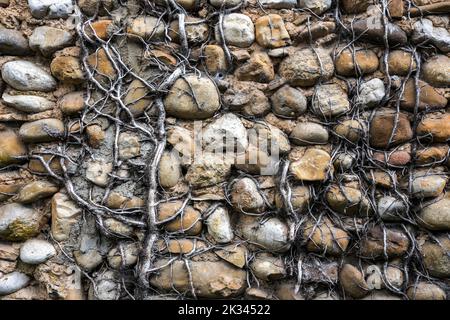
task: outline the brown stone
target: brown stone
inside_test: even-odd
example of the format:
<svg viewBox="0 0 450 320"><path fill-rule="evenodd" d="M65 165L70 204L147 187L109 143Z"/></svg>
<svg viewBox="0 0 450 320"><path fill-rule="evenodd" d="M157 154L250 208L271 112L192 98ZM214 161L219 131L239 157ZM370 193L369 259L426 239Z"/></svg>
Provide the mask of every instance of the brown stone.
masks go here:
<svg viewBox="0 0 450 320"><path fill-rule="evenodd" d="M394 110L385 109L381 109L374 116L370 125L370 143L373 147L380 148L386 148L390 146L394 146L410 140L413 136L410 122L406 114L402 113L396 114Z"/></svg>
<svg viewBox="0 0 450 320"><path fill-rule="evenodd" d="M87 28L88 32L88 35L94 38L95 38L94 35L103 40L107 40L109 38L109 34L110 30L113 25L113 21L111 20L100 20L94 22L90 24L90 28Z"/></svg>
<svg viewBox="0 0 450 320"><path fill-rule="evenodd" d="M288 33L285 27L283 20L281 16L276 14L268 14L257 19L255 23L255 28L256 40L260 46L267 48L273 48L284 47L290 43L290 38Z"/></svg>
<svg viewBox="0 0 450 320"><path fill-rule="evenodd" d="M193 252L199 250L206 248L206 246L204 242L193 239L172 239L167 241L161 240L157 241L157 246L158 250L164 253L181 254L188 254Z"/></svg>
<svg viewBox="0 0 450 320"><path fill-rule="evenodd" d="M418 90L420 91L419 98L419 102L418 106L419 110L445 108L448 102L446 98L442 95L434 88L423 81L419 80L418 86L419 86ZM408 111L413 112L415 107L416 99L416 90L415 83L414 79L410 79L406 82L403 94L401 98L401 102L400 106L404 109Z"/></svg>
<svg viewBox="0 0 450 320"><path fill-rule="evenodd" d="M272 63L269 56L264 52L255 52L247 62L242 66L237 69L235 73L238 79L242 81L252 81L264 83L268 83L274 79L275 75Z"/></svg>
<svg viewBox="0 0 450 320"><path fill-rule="evenodd" d="M50 67L53 76L59 80L64 83L71 84L80 84L85 80L84 75L79 58L70 56L59 56L52 60Z"/></svg>
<svg viewBox="0 0 450 320"><path fill-rule="evenodd" d="M410 145L404 145L396 149L385 152L373 152L373 159L378 162L388 165L398 167L404 166L411 161Z"/></svg>
<svg viewBox="0 0 450 320"><path fill-rule="evenodd" d="M434 114L428 114L424 116L418 125L417 130L417 135L422 138L430 139L434 142L447 142L450 138L450 113L439 113Z"/></svg>
<svg viewBox="0 0 450 320"><path fill-rule="evenodd" d="M56 173L62 173L62 169L60 161L60 158L55 156L49 155L42 155L44 162L48 164L51 170ZM31 172L38 173L48 173L45 167L39 159L34 158L29 161L28 167Z"/></svg>
<svg viewBox="0 0 450 320"><path fill-rule="evenodd" d="M313 148L309 148L303 150L297 160L291 162L290 167L290 172L294 175L296 179L303 181L324 181L327 177L328 171L331 166L331 159L330 155L326 152L322 150Z"/></svg>
<svg viewBox="0 0 450 320"><path fill-rule="evenodd" d="M411 53L401 50L392 50L388 56L388 60L389 74L392 75L406 76L409 73L410 67L412 71L416 69L417 65L414 58L413 58Z"/></svg>
<svg viewBox="0 0 450 320"><path fill-rule="evenodd" d="M421 165L426 164L431 164L444 161L449 151L449 146L444 144L440 145L432 145L432 146L417 150L416 155L416 163Z"/></svg>
<svg viewBox="0 0 450 320"><path fill-rule="evenodd" d="M351 119L352 120L345 120L341 122L337 125L336 126L334 130L336 134L354 143L358 141L363 137L364 133L365 126L359 120L355 120Z"/></svg>
<svg viewBox="0 0 450 320"><path fill-rule="evenodd" d="M448 254L450 251L450 240L447 235L438 235L436 239L440 242L437 242L433 239L427 237L424 239L419 238L418 245L419 243L419 251L421 255L424 266L431 276L442 278L446 278L450 277L450 257Z"/></svg>
<svg viewBox="0 0 450 320"><path fill-rule="evenodd" d="M158 210L158 217L157 215L159 221L164 221L168 219L173 219L164 224L164 228L169 232L179 232L184 233L188 235L198 235L202 230L201 213L190 206L186 206L183 212L177 215L178 210L182 207L183 201L174 201L160 204ZM177 218L173 218L176 214Z"/></svg>
<svg viewBox="0 0 450 320"><path fill-rule="evenodd" d="M329 218L325 217L316 226L316 221L312 220L308 220L303 231L303 238L307 241L306 246L307 251L322 253L332 256L339 256L345 252L350 241L350 237L344 230L337 228Z"/></svg>
<svg viewBox="0 0 450 320"><path fill-rule="evenodd" d="M96 124L92 124L94 125L87 126L85 130L88 140L89 145L94 148L99 148L102 143L105 139L106 135L101 126Z"/></svg>
<svg viewBox="0 0 450 320"><path fill-rule="evenodd" d="M414 300L446 300L446 295L443 289L435 284L426 282L419 282L414 284L407 289L406 293L409 299Z"/></svg>
<svg viewBox="0 0 450 320"><path fill-rule="evenodd" d="M341 5L343 9L346 13L352 14L365 12L370 5L372 4L372 0L340 0Z"/></svg>
<svg viewBox="0 0 450 320"><path fill-rule="evenodd" d="M388 257L398 257L404 255L408 250L410 245L410 241L407 235L402 231L391 229L383 228L380 226L375 226L369 230L361 242L361 256L368 258L376 258L383 257L385 250Z"/></svg>
<svg viewBox="0 0 450 320"><path fill-rule="evenodd" d="M17 134L12 130L3 125L0 125L0 168L11 164L20 162L19 157L22 157L26 155L27 151L25 146Z"/></svg>
<svg viewBox="0 0 450 320"><path fill-rule="evenodd" d="M293 209L299 212L303 212L307 207L310 201L311 197L309 187L305 186L291 186L291 192L290 196L289 201ZM285 208L285 206L282 195L278 192L275 197L275 204L277 208Z"/></svg>
<svg viewBox="0 0 450 320"><path fill-rule="evenodd" d="M134 79L128 87L127 93L124 99L124 104L128 107L130 111L133 116L138 116L142 115L151 102L151 99L145 97L149 91L148 89L142 81L138 79Z"/></svg>
<svg viewBox="0 0 450 320"><path fill-rule="evenodd" d="M362 273L354 266L349 264L345 264L341 269L339 273L339 282L345 293L349 295L353 298L359 299L364 297L369 293L369 289L367 284Z"/></svg>
<svg viewBox="0 0 450 320"><path fill-rule="evenodd" d="M63 114L68 115L74 115L80 112L84 109L85 105L85 101L84 92L80 91L76 91L78 92L72 92L65 95L61 97L58 101L58 105Z"/></svg>
<svg viewBox="0 0 450 320"><path fill-rule="evenodd" d="M173 56L164 50L155 49L149 51L144 54L144 57L151 59L154 58L158 59L161 62L167 65L176 65L177 63L177 59Z"/></svg>
<svg viewBox="0 0 450 320"><path fill-rule="evenodd" d="M422 67L421 77L422 77L424 81L435 87L440 87L444 88L450 86L450 74L449 70L450 66L450 58L444 55L434 55L424 63Z"/></svg>
<svg viewBox="0 0 450 320"><path fill-rule="evenodd" d="M105 50L102 48L87 57L87 62L89 66L93 69L99 74L107 77L110 79L112 79L116 77L117 73Z"/></svg>
<svg viewBox="0 0 450 320"><path fill-rule="evenodd" d="M378 69L379 65L379 61L377 55L373 51L369 50L364 50L360 49L356 51L353 59L353 54L351 50L347 49L343 50L336 59L335 65L337 73L344 76L355 76L359 74L369 74L374 72ZM356 65L359 69L359 71L356 70Z"/></svg>
<svg viewBox="0 0 450 320"><path fill-rule="evenodd" d="M224 51L221 46L215 45L206 45L204 48L204 54L206 67L208 71L212 75L216 75L214 74L225 72L228 68L227 62L226 60Z"/></svg>
<svg viewBox="0 0 450 320"><path fill-rule="evenodd" d="M14 199L17 202L25 204L32 203L38 200L46 198L51 196L59 191L59 187L51 182L44 180L39 180L37 181L31 182L21 188L17 195Z"/></svg>
<svg viewBox="0 0 450 320"><path fill-rule="evenodd" d="M400 18L403 16L404 12L404 5L403 0L390 0L388 3L388 8L390 16L396 18Z"/></svg>
<svg viewBox="0 0 450 320"><path fill-rule="evenodd" d="M224 261L212 262L214 261L202 261L176 260L169 265L164 267L168 261L167 259L160 259L155 262L155 267L163 267L155 275L150 278L150 283L154 286L162 290L171 291L175 289L181 292L191 293L194 289L196 297L209 298L229 298L242 294L246 287L246 271L235 267ZM186 263L189 263L189 269L187 268ZM193 289L190 280L192 280Z"/></svg>
<svg viewBox="0 0 450 320"><path fill-rule="evenodd" d="M219 256L219 257L235 266L239 268L243 268L246 265L247 261L247 255L248 255L246 247L242 245L232 244L218 250L213 251Z"/></svg>
<svg viewBox="0 0 450 320"><path fill-rule="evenodd" d="M368 201L363 195L361 191L357 188L349 186L344 186L332 185L328 190L326 194L326 198L327 202L332 209L337 212L344 215L353 216L359 214L365 216L368 212L370 207Z"/></svg>

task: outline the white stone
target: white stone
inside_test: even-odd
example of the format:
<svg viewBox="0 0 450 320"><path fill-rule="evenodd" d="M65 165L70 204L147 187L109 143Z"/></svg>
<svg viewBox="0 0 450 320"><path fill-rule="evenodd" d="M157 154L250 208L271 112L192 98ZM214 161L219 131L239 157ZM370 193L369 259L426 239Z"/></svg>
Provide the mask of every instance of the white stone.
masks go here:
<svg viewBox="0 0 450 320"><path fill-rule="evenodd" d="M386 221L398 221L400 216L406 212L406 206L402 201L391 196L384 196L378 200L378 213L381 218Z"/></svg>
<svg viewBox="0 0 450 320"><path fill-rule="evenodd" d="M297 4L297 0L260 0L260 2L265 8L282 9L287 9L294 8Z"/></svg>
<svg viewBox="0 0 450 320"><path fill-rule="evenodd" d="M209 0L210 4L217 8L221 8L223 6L224 8L228 8L236 6L240 4L241 2L241 0Z"/></svg>
<svg viewBox="0 0 450 320"><path fill-rule="evenodd" d="M75 204L65 193L56 193L52 199L52 216L51 229L52 235L56 241L63 241L67 240L70 236L70 232L73 226L77 223L78 219L81 215L82 209Z"/></svg>
<svg viewBox="0 0 450 320"><path fill-rule="evenodd" d="M248 47L254 42L255 38L254 26L253 23L249 17L243 14L235 13L230 13L232 14L225 15L223 21L223 30L225 41L229 45L240 47ZM215 32L216 41L220 42L222 41L218 25L216 25Z"/></svg>
<svg viewBox="0 0 450 320"><path fill-rule="evenodd" d="M72 0L28 0L29 7L33 17L40 19L45 18L65 18L69 16L73 12L74 8Z"/></svg>
<svg viewBox="0 0 450 320"><path fill-rule="evenodd" d="M26 91L42 91L46 92L54 90L57 84L56 80L46 71L32 62L21 60L11 61L4 64L2 68L2 77L5 82L15 89Z"/></svg>
<svg viewBox="0 0 450 320"><path fill-rule="evenodd" d="M32 264L33 265L42 263L46 261L50 258L56 255L56 251L52 244L47 241L38 239L30 239L25 242L22 246L20 250L20 260L28 264Z"/></svg>
<svg viewBox="0 0 450 320"><path fill-rule="evenodd" d="M243 237L251 243L259 246L267 250L275 252L285 252L290 248L289 237L289 229L287 224L277 218L261 219L251 216L241 215L237 227Z"/></svg>
<svg viewBox="0 0 450 320"><path fill-rule="evenodd" d="M450 52L450 34L445 28L439 27L434 27L432 21L428 19L421 19L416 22L413 26L414 30L412 39L416 42L423 42L426 40L430 41L434 45L443 52L446 53Z"/></svg>
<svg viewBox="0 0 450 320"><path fill-rule="evenodd" d="M45 98L37 96L29 95L11 95L4 93L2 97L3 101L8 105L20 111L28 113L36 113L41 112L52 109L55 105L55 103Z"/></svg>
<svg viewBox="0 0 450 320"><path fill-rule="evenodd" d="M25 274L18 271L14 271L14 272L6 274L2 276L0 276L0 295L7 295L15 292L23 288L29 284L30 278Z"/></svg>
<svg viewBox="0 0 450 320"><path fill-rule="evenodd" d="M234 150L236 145L238 151L244 152L248 146L248 140L247 131L242 122L237 116L231 113L227 113L218 118L204 128L202 136L202 141L203 149L210 152L214 150Z"/></svg>
<svg viewBox="0 0 450 320"><path fill-rule="evenodd" d="M49 56L55 52L71 44L73 38L71 34L67 31L62 29L45 26L41 26L34 29L33 33L29 38L29 42L30 48L35 51L39 51L43 56Z"/></svg>
<svg viewBox="0 0 450 320"><path fill-rule="evenodd" d="M227 209L223 207L219 207L213 211L208 217L206 221L208 232L217 243L227 243L233 240L234 235L232 229L230 217Z"/></svg>
<svg viewBox="0 0 450 320"><path fill-rule="evenodd" d="M328 10L331 6L332 2L332 0L299 0L299 5L300 7L305 9L309 9L315 13L317 14L321 14Z"/></svg>
<svg viewBox="0 0 450 320"><path fill-rule="evenodd" d="M108 163L104 161L92 161L88 163L86 171L86 179L97 185L101 187L106 187L108 183L109 179L109 175L112 171L114 165L110 162Z"/></svg>
<svg viewBox="0 0 450 320"><path fill-rule="evenodd" d="M384 84L382 80L378 78L373 79L368 81L362 84L359 89L359 94L356 102L364 107L376 107L381 101L385 95L385 89Z"/></svg>

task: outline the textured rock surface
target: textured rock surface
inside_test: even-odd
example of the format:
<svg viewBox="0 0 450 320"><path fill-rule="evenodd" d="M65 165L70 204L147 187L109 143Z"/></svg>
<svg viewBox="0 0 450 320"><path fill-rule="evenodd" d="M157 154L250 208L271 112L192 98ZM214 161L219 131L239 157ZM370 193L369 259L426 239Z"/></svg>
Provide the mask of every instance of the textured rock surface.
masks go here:
<svg viewBox="0 0 450 320"><path fill-rule="evenodd" d="M450 122L448 106L450 78L448 2L437 0L390 1L336 0L204 0L147 1L135 0L0 0L0 300L94 300L217 299L364 300L449 299L449 214Z"/></svg>

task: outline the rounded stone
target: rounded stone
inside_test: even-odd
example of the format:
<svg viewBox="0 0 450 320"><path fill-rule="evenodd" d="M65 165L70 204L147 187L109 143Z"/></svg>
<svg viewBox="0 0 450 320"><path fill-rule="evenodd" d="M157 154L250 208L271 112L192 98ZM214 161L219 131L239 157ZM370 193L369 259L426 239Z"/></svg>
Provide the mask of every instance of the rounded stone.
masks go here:
<svg viewBox="0 0 450 320"><path fill-rule="evenodd" d="M65 95L61 97L58 101L58 105L63 114L68 115L72 115L76 114L80 112L84 109L85 105L85 101L84 92L80 91L76 91L78 92L72 92Z"/></svg>
<svg viewBox="0 0 450 320"><path fill-rule="evenodd" d="M205 119L213 116L220 109L220 101L218 91L214 83L209 78L203 77L197 77L196 75L190 74L176 80L164 100L164 105L167 113L172 116L183 119Z"/></svg>
<svg viewBox="0 0 450 320"><path fill-rule="evenodd" d="M359 120L355 120L351 119L352 120L345 120L341 122L337 125L336 126L334 130L337 135L355 143L361 139L364 133L364 126Z"/></svg>
<svg viewBox="0 0 450 320"><path fill-rule="evenodd" d="M160 40L164 38L165 28L164 21L152 16L140 16L130 21L127 31L129 35L139 37L145 40Z"/></svg>
<svg viewBox="0 0 450 320"><path fill-rule="evenodd" d="M215 7L218 8L222 7L228 8L236 6L240 4L242 0L209 0L209 3Z"/></svg>
<svg viewBox="0 0 450 320"><path fill-rule="evenodd" d="M202 19L194 17L188 16L185 19L185 33L188 43L195 44L200 44L204 42L208 39L209 33L209 28L207 23L201 23ZM179 30L179 23L178 19L170 23L169 30L169 35L172 39L172 41L179 43L180 39L179 35L180 31Z"/></svg>
<svg viewBox="0 0 450 320"><path fill-rule="evenodd" d="M414 300L446 300L446 295L444 290L435 284L426 282L418 282L407 289L406 293L409 299Z"/></svg>
<svg viewBox="0 0 450 320"><path fill-rule="evenodd" d="M362 74L369 74L374 72L378 69L379 65L379 61L377 55L373 51L369 50L357 50L354 54L354 58L351 50L347 49L340 53L336 59L336 72L341 75L346 76L356 76L359 72ZM358 67L359 71L355 68Z"/></svg>
<svg viewBox="0 0 450 320"><path fill-rule="evenodd" d="M224 38L227 45L237 46L242 48L249 47L255 40L255 35L254 26L252 20L247 16L243 14L237 13L232 13L224 16L222 25ZM219 26L217 25L215 29L215 37L218 42L222 42L222 39Z"/></svg>
<svg viewBox="0 0 450 320"><path fill-rule="evenodd" d="M326 117L333 117L341 115L349 111L350 109L350 103L347 94L339 85L335 84L324 84L316 87L315 93L312 99L312 109L317 116Z"/></svg>
<svg viewBox="0 0 450 320"><path fill-rule="evenodd" d="M84 75L79 58L74 57L70 56L59 56L52 60L52 62L50 66L53 76L59 80L64 83L71 84L78 84L82 83L85 79L84 80Z"/></svg>
<svg viewBox="0 0 450 320"><path fill-rule="evenodd" d="M38 180L29 183L22 187L14 198L15 201L24 204L32 203L39 200L49 197L59 191L59 187L51 182L44 180Z"/></svg>
<svg viewBox="0 0 450 320"><path fill-rule="evenodd" d="M27 286L31 279L25 274L21 272L17 271L15 271L10 273L0 276L0 296L5 295L7 295L15 292Z"/></svg>
<svg viewBox="0 0 450 320"><path fill-rule="evenodd" d="M334 70L334 65L330 55L321 49L316 50L317 54L311 49L303 49L294 52L282 61L279 68L279 74L293 86L304 86L306 87L315 85L320 80L318 79L327 80L333 76ZM320 65L319 59L320 58L321 63ZM321 66L322 64L322 73L321 70Z"/></svg>
<svg viewBox="0 0 450 320"><path fill-rule="evenodd" d="M323 126L317 123L309 122L299 122L296 126L291 133L289 137L292 142L297 145L304 146L306 145L325 144L328 142L329 137L328 130Z"/></svg>
<svg viewBox="0 0 450 320"><path fill-rule="evenodd" d="M47 18L52 19L62 18L66 18L74 11L74 6L72 0L28 0L28 4L33 17L39 19Z"/></svg>
<svg viewBox="0 0 450 320"><path fill-rule="evenodd" d="M394 50L389 52L388 59L389 74L394 75L402 76L406 76L411 69L412 71L416 69L417 65L414 58L413 58L411 53L401 50Z"/></svg>
<svg viewBox="0 0 450 320"><path fill-rule="evenodd" d="M299 7L303 9L308 9L318 15L322 14L330 8L332 4L332 0L299 0Z"/></svg>
<svg viewBox="0 0 450 320"><path fill-rule="evenodd" d="M2 77L4 81L16 90L29 91L42 91L46 92L55 90L57 84L54 78L46 71L32 62L18 60L16 61L11 61L4 64L2 68Z"/></svg>
<svg viewBox="0 0 450 320"><path fill-rule="evenodd" d="M355 267L349 264L345 264L341 269L339 273L339 280L340 284L344 290L347 294L354 298L362 298L369 293L369 288L366 282L362 273Z"/></svg>
<svg viewBox="0 0 450 320"><path fill-rule="evenodd" d="M12 130L2 125L0 127L0 168L11 164L20 162L19 158L26 156L27 151L25 146L17 134Z"/></svg>
<svg viewBox="0 0 450 320"><path fill-rule="evenodd" d="M442 55L437 55L427 60L423 65L421 74L423 79L430 84L436 87L448 87L450 84L450 72L448 71L450 68L450 58L446 56Z"/></svg>
<svg viewBox="0 0 450 320"><path fill-rule="evenodd" d="M182 175L181 168L181 164L179 159L175 153L166 151L161 157L159 165L159 181L161 186L165 188L172 188L177 184L180 179Z"/></svg>
<svg viewBox="0 0 450 320"><path fill-rule="evenodd" d="M221 244L231 242L234 237L233 229L232 228L230 216L228 210L224 207L220 206L211 213L207 218L205 222L209 234L214 240L216 242Z"/></svg>
<svg viewBox="0 0 450 320"><path fill-rule="evenodd" d="M311 149L304 150L298 159L292 162L291 162L289 170L294 175L297 180L304 181L322 181L326 179L328 174L328 171L330 167L331 158L329 154L325 151L318 149L313 148Z"/></svg>
<svg viewBox="0 0 450 320"><path fill-rule="evenodd" d="M377 210L378 214L382 220L387 221L400 221L402 216L406 213L407 209L404 202L394 197L390 196L382 196L378 201L377 206Z"/></svg>
<svg viewBox="0 0 450 320"><path fill-rule="evenodd" d="M256 217L247 215L241 215L236 227L243 237L245 239L263 249L275 252L284 252L290 249L289 234L289 229L287 224L277 218L272 218L260 219Z"/></svg>
<svg viewBox="0 0 450 320"><path fill-rule="evenodd" d="M55 255L56 255L56 251L53 245L47 241L38 239L30 239L23 244L20 249L20 260L25 263L34 265L42 263L46 261Z"/></svg>
<svg viewBox="0 0 450 320"><path fill-rule="evenodd" d="M359 88L359 93L356 102L363 107L369 108L376 107L381 102L385 95L385 89L384 82L378 78L373 79L363 83Z"/></svg>
<svg viewBox="0 0 450 320"><path fill-rule="evenodd" d="M287 31L281 16L276 14L269 14L256 19L255 26L256 40L260 46L267 48L273 48L284 47L290 43L290 37L288 31Z"/></svg>
<svg viewBox="0 0 450 320"><path fill-rule="evenodd" d="M265 208L265 203L263 198L260 193L260 191L254 181L249 178L244 178L234 183L232 188L231 195L231 203L236 210L242 212L247 213L245 212L261 213Z"/></svg>
<svg viewBox="0 0 450 320"><path fill-rule="evenodd" d="M31 54L32 52L29 47L27 39L23 36L22 32L15 30L11 29L1 28L0 31L0 55L7 55L22 56Z"/></svg>
<svg viewBox="0 0 450 320"><path fill-rule="evenodd" d="M294 118L299 116L305 112L307 108L307 100L302 91L291 87L287 85L284 85L274 93L271 95L270 99L272 106L273 113L278 116L283 117L290 118Z"/></svg>
<svg viewBox="0 0 450 320"><path fill-rule="evenodd" d="M41 226L41 215L35 210L29 207L16 203L10 203L0 207L0 239L11 241L24 241L38 234Z"/></svg>
<svg viewBox="0 0 450 320"><path fill-rule="evenodd" d="M29 44L31 49L40 53L47 58L57 51L62 49L68 46L72 43L73 39L71 33L65 30L57 28L45 26L41 26L34 29L33 32L29 38Z"/></svg>
<svg viewBox="0 0 450 320"><path fill-rule="evenodd" d="M190 206L186 206L181 214L177 212L182 208L183 202L181 201L173 201L171 202L161 203L158 208L158 213L157 217L158 221L163 221L170 220L164 224L164 229L169 232L174 233L183 233L189 235L196 235L200 234L202 230L202 226L201 215L199 211Z"/></svg>
<svg viewBox="0 0 450 320"><path fill-rule="evenodd" d="M426 205L420 210L419 217L419 223L423 225L428 229L433 230L450 231L450 195L447 193L443 198L437 201L432 201L432 203Z"/></svg>
<svg viewBox="0 0 450 320"><path fill-rule="evenodd" d="M303 237L306 241L306 249L311 252L315 252L332 256L339 256L345 252L350 242L350 236L343 230L335 226L329 218L325 218L319 222L310 220L307 221L303 230Z"/></svg>
<svg viewBox="0 0 450 320"><path fill-rule="evenodd" d="M48 142L55 141L59 140L63 138L65 133L64 123L58 119L49 118L47 119L38 120L31 122L25 123L20 127L19 134L23 141L31 143Z"/></svg>
<svg viewBox="0 0 450 320"><path fill-rule="evenodd" d="M31 95L11 95L4 93L2 97L3 101L8 105L20 111L28 113L37 113L52 109L55 105L55 103L45 98L37 96Z"/></svg>

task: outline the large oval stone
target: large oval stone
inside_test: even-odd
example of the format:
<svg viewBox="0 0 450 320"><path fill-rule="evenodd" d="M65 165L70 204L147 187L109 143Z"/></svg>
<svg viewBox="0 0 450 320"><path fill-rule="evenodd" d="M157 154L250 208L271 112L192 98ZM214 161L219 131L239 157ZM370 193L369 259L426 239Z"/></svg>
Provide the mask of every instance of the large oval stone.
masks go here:
<svg viewBox="0 0 450 320"><path fill-rule="evenodd" d="M55 79L46 71L32 62L18 60L5 63L2 68L2 77L5 82L15 89L25 91L42 91L46 92L54 90L57 84Z"/></svg>

